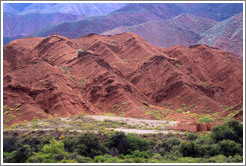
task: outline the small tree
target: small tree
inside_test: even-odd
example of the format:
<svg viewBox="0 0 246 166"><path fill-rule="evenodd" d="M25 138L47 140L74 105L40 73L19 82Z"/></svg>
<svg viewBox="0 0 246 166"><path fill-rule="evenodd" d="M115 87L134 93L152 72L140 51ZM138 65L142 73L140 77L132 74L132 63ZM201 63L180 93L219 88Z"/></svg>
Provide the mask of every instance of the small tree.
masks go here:
<svg viewBox="0 0 246 166"><path fill-rule="evenodd" d="M86 133L82 134L81 134L78 139L78 144L77 149L78 147L78 152L80 155L93 158L95 156L100 155L105 153L109 153L109 149L104 146L101 144L100 143L98 138L96 134L91 132Z"/></svg>
<svg viewBox="0 0 246 166"><path fill-rule="evenodd" d="M18 163L22 163L26 161L28 157L30 157L31 156L33 151L32 150L30 146L28 145L21 145L21 147L20 147L15 151L13 151L9 157L8 162Z"/></svg>
<svg viewBox="0 0 246 166"><path fill-rule="evenodd" d="M165 151L169 153L172 149L174 146L179 146L180 144L180 140L178 138L172 137L167 139L166 139L162 141L161 147L163 147Z"/></svg>
<svg viewBox="0 0 246 166"><path fill-rule="evenodd" d="M67 138L63 140L65 150L69 152L74 152L78 143L78 140L72 136L71 136L67 137Z"/></svg>
<svg viewBox="0 0 246 166"><path fill-rule="evenodd" d="M113 132L109 137L109 138L104 141L104 145L108 147L109 149L116 148L118 149L119 154L127 154L128 152L129 147L130 149L129 143L125 134L126 133L120 132Z"/></svg>
<svg viewBox="0 0 246 166"><path fill-rule="evenodd" d="M129 144L129 153L130 153L136 150L144 151L145 150L151 149L154 144L155 143L151 141L146 139L142 139L138 136L132 135L127 135L127 140Z"/></svg>
<svg viewBox="0 0 246 166"><path fill-rule="evenodd" d="M184 141L186 142L182 142L180 145L180 149L179 149L181 154L185 157L196 157L200 156L200 150L198 144L197 146L194 142L190 142Z"/></svg>
<svg viewBox="0 0 246 166"><path fill-rule="evenodd" d="M198 134L194 133L188 133L185 138L186 140L193 141L197 139L199 137Z"/></svg>
<svg viewBox="0 0 246 166"><path fill-rule="evenodd" d="M56 141L54 137L52 137L49 142L50 142L50 144L44 145L41 152L38 153L34 153L28 160L28 162L43 163L52 163L57 162L61 160L62 160L68 156L68 153L65 151L63 142L59 141Z"/></svg>

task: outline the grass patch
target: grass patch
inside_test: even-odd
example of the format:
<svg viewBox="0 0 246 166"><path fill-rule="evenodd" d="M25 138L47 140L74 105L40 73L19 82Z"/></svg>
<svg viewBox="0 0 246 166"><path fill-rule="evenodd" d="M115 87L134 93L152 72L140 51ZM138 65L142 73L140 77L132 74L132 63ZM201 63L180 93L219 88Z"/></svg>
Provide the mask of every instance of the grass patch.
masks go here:
<svg viewBox="0 0 246 166"><path fill-rule="evenodd" d="M203 82L200 82L199 85L203 86L207 86L207 83Z"/></svg>
<svg viewBox="0 0 246 166"><path fill-rule="evenodd" d="M177 111L178 113L182 113L183 111L183 109L178 109Z"/></svg>
<svg viewBox="0 0 246 166"><path fill-rule="evenodd" d="M78 54L79 54L85 51L83 49L79 49L77 50Z"/></svg>
<svg viewBox="0 0 246 166"><path fill-rule="evenodd" d="M203 117L199 119L199 123L204 123L213 122L214 121L213 118L206 116Z"/></svg>

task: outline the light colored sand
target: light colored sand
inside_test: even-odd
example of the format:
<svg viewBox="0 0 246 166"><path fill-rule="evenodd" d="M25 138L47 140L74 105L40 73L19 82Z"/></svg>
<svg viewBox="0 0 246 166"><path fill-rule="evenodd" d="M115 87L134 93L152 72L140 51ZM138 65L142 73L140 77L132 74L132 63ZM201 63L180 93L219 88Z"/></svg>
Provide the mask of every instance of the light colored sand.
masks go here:
<svg viewBox="0 0 246 166"><path fill-rule="evenodd" d="M116 128L111 128L112 131L121 131L126 133L145 134L156 134L160 133L167 134L171 132L172 133L177 133L181 134L184 132L179 132L172 130L167 130L166 131L165 126L176 126L178 122L177 121L173 121L153 120L142 119L130 118L118 117L99 115L86 115L86 117L91 118L97 121L111 120L114 121L126 123L129 125L134 126L143 125L141 126L146 126L146 130L145 128L137 128L137 127L133 129L131 128L122 128L124 127ZM4 131L12 131L17 130L21 131L26 130L30 130L28 129L24 129L18 128L20 129L4 129ZM41 129L31 129L35 131L44 130L48 131L50 130L54 130L54 128L45 128ZM66 122L71 121L71 119L67 117L68 118L61 118L61 120ZM72 131L81 132L85 132L85 130L69 130ZM155 127L160 127L161 125L161 129L155 130Z"/></svg>
<svg viewBox="0 0 246 166"><path fill-rule="evenodd" d="M139 124L143 124L156 125L154 126L161 125L172 126L176 126L178 122L176 121L171 121L155 120L138 119L134 118L129 118L115 117L111 116L97 115L87 115L87 117L90 117L96 120L101 121L105 120L106 119L114 121L122 122L126 122L127 124L134 125Z"/></svg>
<svg viewBox="0 0 246 166"><path fill-rule="evenodd" d="M99 121L104 121L105 119L114 121L123 122L128 123L126 124L132 125L143 124L141 125L147 124L154 127L162 125L167 126L176 126L178 122L176 121L172 121L154 120L139 119L133 118L126 118L109 116L99 115L90 115L86 116L89 117ZM133 129L120 128L116 128L113 130L120 131L127 133L144 134L155 134L159 133L168 134L169 132L176 133L176 131L170 130L151 130ZM184 132L178 132L181 134Z"/></svg>

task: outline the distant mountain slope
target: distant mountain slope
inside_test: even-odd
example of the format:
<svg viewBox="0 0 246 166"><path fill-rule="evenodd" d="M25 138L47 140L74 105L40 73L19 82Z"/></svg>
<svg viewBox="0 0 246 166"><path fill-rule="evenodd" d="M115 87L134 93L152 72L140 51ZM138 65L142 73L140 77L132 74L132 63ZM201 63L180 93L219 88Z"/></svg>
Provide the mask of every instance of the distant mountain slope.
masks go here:
<svg viewBox="0 0 246 166"><path fill-rule="evenodd" d="M198 41L198 43L203 44L218 48L223 49L239 57L239 58L243 58L243 14L241 13L239 14L231 17L225 20L218 23L210 29L205 32L202 34L203 38L202 39Z"/></svg>
<svg viewBox="0 0 246 166"><path fill-rule="evenodd" d="M48 26L53 25L59 23L63 23L68 21L72 21L84 19L93 16L105 15L122 7L126 5L125 3L34 3L28 6L20 4L15 4L14 8L20 8L23 10L18 11L13 8L13 4L8 3L4 3L3 10L4 14L3 15L3 22L4 20L3 29L3 36L7 39L3 42L6 43L12 39L16 39L21 36L26 36L30 35L35 32Z"/></svg>
<svg viewBox="0 0 246 166"><path fill-rule="evenodd" d="M165 20L168 19L172 18L178 15L183 13L187 13L192 14L198 16L206 16L206 14L194 8L191 8L185 5L176 3L132 3L122 8L115 12L126 13L124 12L129 13L151 13L160 18Z"/></svg>
<svg viewBox="0 0 246 166"><path fill-rule="evenodd" d="M185 5L188 7L193 8L200 11L204 13L210 18L215 20L220 21L224 20L232 16L240 13L243 12L243 3L226 3L226 1L222 2L224 3L203 3L185 4L179 4L183 6Z"/></svg>
<svg viewBox="0 0 246 166"><path fill-rule="evenodd" d="M126 6L112 13L105 16L96 17L87 19L80 21L68 23L62 23L58 25L48 27L34 34L33 36L42 36L40 37L47 36L53 34L57 34L71 38L75 38L83 36L90 33L95 33L99 34L105 31L113 29L117 27L124 26L130 26L142 23L149 21L158 20L169 19L178 15L186 11L175 4L163 4L155 3L157 4L138 3L134 3ZM203 15L203 13L199 13L199 11L195 10L190 10L189 13L196 13L199 15Z"/></svg>
<svg viewBox="0 0 246 166"><path fill-rule="evenodd" d="M90 16L94 16L105 15L110 13L116 10L121 8L127 4L125 3L35 3L25 8L26 9L20 13L23 14L27 14L36 13L43 14L62 13L69 13L75 15Z"/></svg>
<svg viewBox="0 0 246 166"><path fill-rule="evenodd" d="M17 15L3 12L3 23L4 21L3 27L3 31L4 37L13 37L21 35L24 36L29 35L49 25L63 22L76 20L80 18L80 17L74 15L68 14L57 13L51 14L33 14L21 15Z"/></svg>
<svg viewBox="0 0 246 166"><path fill-rule="evenodd" d="M90 33L95 33L100 34L106 31L108 31L118 27L125 26L131 26L147 22L149 21L164 20L170 19L174 17L183 13L186 13L201 17L211 18L218 13L214 12L209 13L208 10L213 10L217 7L220 7L220 10L228 10L228 16L232 16L233 12L230 12L232 9L238 12L242 12L242 5L231 9L230 4L221 5L205 4L205 6L208 6L205 12L201 10L202 6L193 3L189 4L180 4L176 3L172 4L166 3L131 3L126 6L112 13L105 16L96 17L87 19L80 21L69 23L62 23L58 25L48 27L43 29L38 32L34 33L33 36L37 36L42 37L48 36L52 34L57 34L71 38L75 38L83 36ZM222 19L217 17L216 17L218 19Z"/></svg>
<svg viewBox="0 0 246 166"><path fill-rule="evenodd" d="M196 43L197 41L201 39L200 33L204 32L213 26L216 22L210 19L199 17L194 16L189 14L182 14L173 18L174 19L167 20L151 21L144 23L132 26L118 27L112 30L102 33L102 35L112 35L119 34L125 32L131 32L135 33L139 35L149 43L155 46L166 47L175 46L173 45L189 46Z"/></svg>

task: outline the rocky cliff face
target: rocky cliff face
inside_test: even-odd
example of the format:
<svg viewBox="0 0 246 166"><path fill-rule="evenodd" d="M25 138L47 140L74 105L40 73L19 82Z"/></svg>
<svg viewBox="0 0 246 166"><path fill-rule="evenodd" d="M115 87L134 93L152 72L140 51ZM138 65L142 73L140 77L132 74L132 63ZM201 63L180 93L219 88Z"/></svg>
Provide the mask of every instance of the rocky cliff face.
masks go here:
<svg viewBox="0 0 246 166"><path fill-rule="evenodd" d="M239 13L241 14L236 15L218 23L210 29L201 34L202 38L198 42L198 43L203 44L210 45L208 46L219 48L227 51L237 56L242 59L243 57L243 13Z"/></svg>

